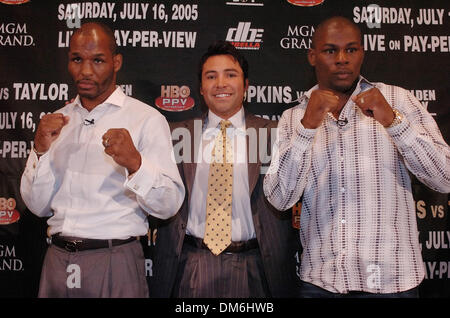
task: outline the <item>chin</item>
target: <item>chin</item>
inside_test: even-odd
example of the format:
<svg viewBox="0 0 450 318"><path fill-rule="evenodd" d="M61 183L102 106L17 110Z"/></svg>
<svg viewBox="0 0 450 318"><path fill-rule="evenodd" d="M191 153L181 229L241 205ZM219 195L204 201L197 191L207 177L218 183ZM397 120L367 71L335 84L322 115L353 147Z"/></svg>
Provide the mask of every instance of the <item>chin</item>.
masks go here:
<svg viewBox="0 0 450 318"><path fill-rule="evenodd" d="M83 98L89 99L93 99L97 97L97 96L99 96L94 93L82 92L78 92L79 96Z"/></svg>
<svg viewBox="0 0 450 318"><path fill-rule="evenodd" d="M353 81L349 83L343 83L335 84L334 86L334 90L335 90L342 93L346 93L353 90L355 86L355 81Z"/></svg>

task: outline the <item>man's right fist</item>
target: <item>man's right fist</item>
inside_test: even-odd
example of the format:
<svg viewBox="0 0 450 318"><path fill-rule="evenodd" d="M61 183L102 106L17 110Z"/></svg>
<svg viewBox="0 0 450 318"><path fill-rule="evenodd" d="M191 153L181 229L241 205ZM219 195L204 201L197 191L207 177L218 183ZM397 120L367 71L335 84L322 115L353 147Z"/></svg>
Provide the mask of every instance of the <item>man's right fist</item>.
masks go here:
<svg viewBox="0 0 450 318"><path fill-rule="evenodd" d="M339 97L330 91L326 90L317 89L312 92L304 116L301 121L302 124L305 128L312 129L318 128L321 124L328 112L336 112L339 107Z"/></svg>
<svg viewBox="0 0 450 318"><path fill-rule="evenodd" d="M69 122L69 117L64 115L60 113L55 113L49 114L43 116L40 121L37 130L34 140L34 146L37 152L43 153L47 151L52 143L57 139L60 133L62 128Z"/></svg>

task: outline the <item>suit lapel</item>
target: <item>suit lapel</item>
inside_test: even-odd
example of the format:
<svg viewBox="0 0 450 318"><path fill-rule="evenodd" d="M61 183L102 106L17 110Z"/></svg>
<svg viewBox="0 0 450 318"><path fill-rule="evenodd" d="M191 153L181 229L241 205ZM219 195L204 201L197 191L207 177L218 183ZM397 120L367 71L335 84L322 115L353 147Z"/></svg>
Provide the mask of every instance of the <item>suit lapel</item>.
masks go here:
<svg viewBox="0 0 450 318"><path fill-rule="evenodd" d="M192 119L186 122L186 127L190 134L190 145L191 149L190 162L183 162L183 169L185 177L189 199L191 195L194 181L196 172L197 162L197 158L201 141L202 135L202 130L203 124L205 117Z"/></svg>
<svg viewBox="0 0 450 318"><path fill-rule="evenodd" d="M261 164L259 156L259 139L258 132L259 134L258 128L261 128L257 124L258 118L250 113L246 111L245 114L246 129L254 130L256 133L256 140L253 139L251 143L249 140L249 133L246 137L247 143L247 153L248 171L249 191L250 197L260 176L260 168ZM256 145L252 144L256 142Z"/></svg>

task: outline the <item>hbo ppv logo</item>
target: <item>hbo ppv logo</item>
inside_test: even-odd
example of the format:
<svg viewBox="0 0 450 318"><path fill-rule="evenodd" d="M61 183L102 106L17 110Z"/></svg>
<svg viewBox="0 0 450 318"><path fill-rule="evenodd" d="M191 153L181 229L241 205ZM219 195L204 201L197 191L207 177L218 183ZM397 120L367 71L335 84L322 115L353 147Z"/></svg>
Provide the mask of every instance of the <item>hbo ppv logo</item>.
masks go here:
<svg viewBox="0 0 450 318"><path fill-rule="evenodd" d="M187 110L191 108L195 105L194 100L190 95L191 91L189 87L184 85L180 87L175 85L161 85L161 96L155 100L155 104L160 108L167 111L183 111Z"/></svg>

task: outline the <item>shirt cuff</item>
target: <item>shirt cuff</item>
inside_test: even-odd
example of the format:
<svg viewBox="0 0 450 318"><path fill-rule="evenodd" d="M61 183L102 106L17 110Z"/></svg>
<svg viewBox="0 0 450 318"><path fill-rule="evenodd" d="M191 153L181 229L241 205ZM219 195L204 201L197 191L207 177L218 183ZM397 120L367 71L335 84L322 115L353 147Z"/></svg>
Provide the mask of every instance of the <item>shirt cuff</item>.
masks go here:
<svg viewBox="0 0 450 318"><path fill-rule="evenodd" d="M295 135L294 135L292 140L292 144L298 151L303 152L310 148L312 145L313 140L315 135L317 131L317 127L316 129L309 129L304 127L300 121L298 125L295 130Z"/></svg>
<svg viewBox="0 0 450 318"><path fill-rule="evenodd" d="M24 173L25 172L33 181L37 176L38 178L39 171L45 170L45 168L42 168L49 165L49 156L48 151L44 154L39 157L37 155L33 150L31 150L26 165Z"/></svg>
<svg viewBox="0 0 450 318"><path fill-rule="evenodd" d="M135 172L127 177L126 182L125 180L124 186L137 195L143 198L147 192L148 193L154 185L158 176L158 172L156 168L152 165L142 156L141 167Z"/></svg>
<svg viewBox="0 0 450 318"><path fill-rule="evenodd" d="M406 117L403 117L402 121L398 124L392 127L385 129L391 137L399 148L408 147L413 144L416 138L417 134Z"/></svg>

